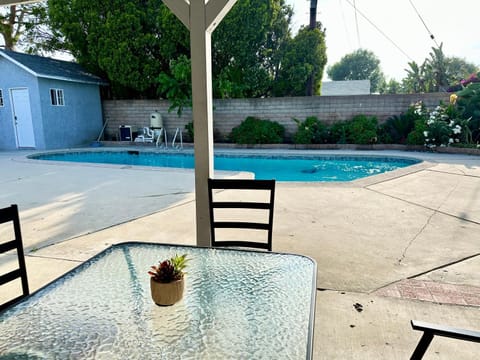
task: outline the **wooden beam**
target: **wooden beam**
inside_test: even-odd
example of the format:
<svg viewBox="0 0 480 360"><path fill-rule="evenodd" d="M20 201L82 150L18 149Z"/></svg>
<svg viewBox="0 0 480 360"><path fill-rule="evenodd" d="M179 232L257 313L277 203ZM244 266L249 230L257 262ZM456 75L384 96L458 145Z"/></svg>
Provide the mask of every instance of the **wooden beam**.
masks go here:
<svg viewBox="0 0 480 360"><path fill-rule="evenodd" d="M210 0L206 5L206 17L207 31L213 32L218 25L223 19L235 4L237 0Z"/></svg>
<svg viewBox="0 0 480 360"><path fill-rule="evenodd" d="M163 0L163 2L177 17L184 25L187 29L190 29L190 5L188 1L186 0Z"/></svg>

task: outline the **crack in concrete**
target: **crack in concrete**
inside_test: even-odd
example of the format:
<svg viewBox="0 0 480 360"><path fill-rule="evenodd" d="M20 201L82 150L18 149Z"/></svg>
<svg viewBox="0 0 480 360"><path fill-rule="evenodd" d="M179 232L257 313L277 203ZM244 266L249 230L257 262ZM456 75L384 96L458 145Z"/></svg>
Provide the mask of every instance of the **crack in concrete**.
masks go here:
<svg viewBox="0 0 480 360"><path fill-rule="evenodd" d="M416 240L429 224L434 215L438 212L434 210L425 223L422 227L409 242L405 248L404 249L400 258L397 262L398 262L399 266L404 259L405 259L407 251L411 246L415 240Z"/></svg>
<svg viewBox="0 0 480 360"><path fill-rule="evenodd" d="M457 170L461 173L457 173L444 170L432 169L425 169L425 171L438 173L456 176L462 176L476 178L480 178L480 176L471 174L467 174L464 170L460 169L457 168Z"/></svg>
<svg viewBox="0 0 480 360"><path fill-rule="evenodd" d="M460 186L458 181L439 205L438 205L436 209L431 208L409 201L375 190L368 187L364 188L368 190L376 193L396 199L400 201L415 205L433 211L431 215L430 215L425 223L421 228L415 235L408 243L404 249L401 256L398 260L399 265L405 258L407 252L417 238L422 234L425 229L429 224L434 215L438 213L474 223L478 223L477 222L443 212L439 210L446 202L454 192Z"/></svg>
<svg viewBox="0 0 480 360"><path fill-rule="evenodd" d="M457 182L444 199L433 212L429 217L424 225L420 230L407 245L404 250L401 257L398 261L398 264L402 264L400 263L405 259L407 251L418 237L425 229L429 224L434 215L438 213L438 209L440 209L450 197L454 191L456 191L459 185L459 182Z"/></svg>

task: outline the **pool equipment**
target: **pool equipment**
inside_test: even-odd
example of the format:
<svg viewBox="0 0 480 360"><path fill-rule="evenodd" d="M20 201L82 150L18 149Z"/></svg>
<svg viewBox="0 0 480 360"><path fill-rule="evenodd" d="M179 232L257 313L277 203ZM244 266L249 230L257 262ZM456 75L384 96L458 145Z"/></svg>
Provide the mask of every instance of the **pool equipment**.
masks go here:
<svg viewBox="0 0 480 360"><path fill-rule="evenodd" d="M167 143L166 135L166 131L164 127L163 120L161 114L156 110L150 114L150 128L153 129L154 135L153 137L156 138L156 146L158 147L161 142L163 141L162 136L162 132L165 138L165 147Z"/></svg>
<svg viewBox="0 0 480 360"><path fill-rule="evenodd" d="M120 141L132 141L132 131L131 126L126 125L123 125L119 126L119 135Z"/></svg>
<svg viewBox="0 0 480 360"><path fill-rule="evenodd" d="M163 120L161 114L157 111L150 113L150 127L153 129L159 129L164 127L163 122Z"/></svg>
<svg viewBox="0 0 480 360"><path fill-rule="evenodd" d="M155 135L154 130L153 130L148 127L143 127L142 131L144 132L135 138L134 142L150 142L150 143L154 141Z"/></svg>

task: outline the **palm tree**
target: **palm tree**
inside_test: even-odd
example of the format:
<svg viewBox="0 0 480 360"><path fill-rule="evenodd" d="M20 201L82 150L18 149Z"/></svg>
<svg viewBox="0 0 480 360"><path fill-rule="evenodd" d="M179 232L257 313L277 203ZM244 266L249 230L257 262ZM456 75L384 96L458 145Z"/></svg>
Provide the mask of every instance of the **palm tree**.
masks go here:
<svg viewBox="0 0 480 360"><path fill-rule="evenodd" d="M449 85L449 82L447 68L447 61L442 48L443 44L442 42L438 48L432 47L432 52L429 53L430 57L426 59L425 63L426 67L426 71L429 75L430 84L431 88L430 91L446 91Z"/></svg>
<svg viewBox="0 0 480 360"><path fill-rule="evenodd" d="M406 93L417 93L426 92L425 77L425 63L420 66L414 61L408 63L410 68L405 70L407 73L407 77L402 80L402 85Z"/></svg>

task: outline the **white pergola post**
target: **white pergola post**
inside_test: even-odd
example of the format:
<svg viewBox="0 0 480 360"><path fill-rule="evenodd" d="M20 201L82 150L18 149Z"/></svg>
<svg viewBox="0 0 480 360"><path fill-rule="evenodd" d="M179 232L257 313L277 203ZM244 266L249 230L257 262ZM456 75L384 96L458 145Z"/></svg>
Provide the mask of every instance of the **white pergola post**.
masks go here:
<svg viewBox="0 0 480 360"><path fill-rule="evenodd" d="M194 132L195 176L196 210L196 233L198 246L211 246L208 195L208 178L213 176L213 103L211 57L211 34L216 27L236 2L236 0L179 0L164 0L165 5L171 10L190 31L191 64L192 68L192 96Z"/></svg>

